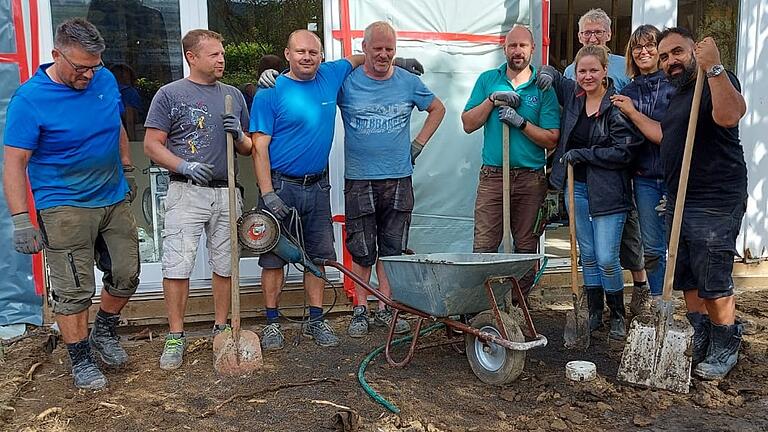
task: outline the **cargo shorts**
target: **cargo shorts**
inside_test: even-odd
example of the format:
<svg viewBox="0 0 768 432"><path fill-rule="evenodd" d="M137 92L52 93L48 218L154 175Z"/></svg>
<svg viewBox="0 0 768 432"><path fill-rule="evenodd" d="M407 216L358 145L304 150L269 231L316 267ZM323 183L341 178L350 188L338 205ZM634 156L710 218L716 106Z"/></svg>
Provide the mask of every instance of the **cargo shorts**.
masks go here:
<svg viewBox="0 0 768 432"><path fill-rule="evenodd" d="M139 284L140 267L137 228L130 205L126 200L114 205L96 208L85 208L69 206L58 206L40 210L38 217L45 245L44 253L55 314L70 315L80 313L91 306L95 288L94 262L99 270L103 272L103 289L113 296L127 298L134 294Z"/></svg>

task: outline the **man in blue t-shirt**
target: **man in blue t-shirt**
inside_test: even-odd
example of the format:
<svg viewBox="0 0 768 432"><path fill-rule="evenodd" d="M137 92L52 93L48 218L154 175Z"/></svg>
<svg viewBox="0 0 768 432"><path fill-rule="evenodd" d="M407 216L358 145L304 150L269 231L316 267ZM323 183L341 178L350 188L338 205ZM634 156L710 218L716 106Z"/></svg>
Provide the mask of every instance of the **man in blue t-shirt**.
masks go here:
<svg viewBox="0 0 768 432"><path fill-rule="evenodd" d="M327 166L334 133L337 94L348 74L363 62L363 55L356 55L337 61L322 63L322 47L319 38L313 33L306 30L295 30L289 37L285 55L291 71L276 78L275 87L259 89L253 103L250 124L254 148L253 154L254 166L262 199L260 204L285 223L287 231L300 234L307 254L311 258L335 259ZM283 348L284 340L278 320L278 300L284 277L283 268L287 263L275 254L269 253L260 255L259 264L262 268L262 283L268 324L262 331L262 350L274 350ZM322 318L324 280L305 271L304 284L309 299L310 322L303 327L304 335L313 338L319 346L336 346L339 341L333 330Z"/></svg>
<svg viewBox="0 0 768 432"><path fill-rule="evenodd" d="M379 288L383 294L390 296L390 287L381 263L376 258L400 255L407 245L407 235L414 203L411 176L415 160L440 124L445 114L445 106L422 82L417 76L393 65L396 52L397 34L387 22L379 21L373 23L366 28L362 45L365 61L362 67L355 69L344 82L338 99L345 130L345 217L347 231L346 246L352 257L352 270L366 282L370 279L372 267L376 263ZM367 294L364 288L356 284L356 292L353 316L348 328L348 334L353 337L363 337L368 333ZM421 130L412 141L410 135L410 118L414 107L429 113ZM380 301L378 309L373 322L389 328L394 314ZM395 333L405 333L410 329L406 320L397 319Z"/></svg>
<svg viewBox="0 0 768 432"><path fill-rule="evenodd" d="M93 360L91 349L109 366L118 367L126 364L128 356L120 345L116 330L120 312L139 284L139 263L137 229L130 205L136 191L126 133L121 124L122 105L116 79L104 66L100 56L106 46L95 26L82 19L76 18L64 22L57 29L52 54L54 63L41 65L36 74L16 91L8 107L5 136L4 191L14 226L13 238L17 252L33 254L44 248L54 311L64 341L67 345L76 388L99 389L106 386L107 380ZM104 274L99 307L92 331L88 335L88 312L95 291L94 260ZM32 224L26 199L27 173L38 212L39 230Z"/></svg>

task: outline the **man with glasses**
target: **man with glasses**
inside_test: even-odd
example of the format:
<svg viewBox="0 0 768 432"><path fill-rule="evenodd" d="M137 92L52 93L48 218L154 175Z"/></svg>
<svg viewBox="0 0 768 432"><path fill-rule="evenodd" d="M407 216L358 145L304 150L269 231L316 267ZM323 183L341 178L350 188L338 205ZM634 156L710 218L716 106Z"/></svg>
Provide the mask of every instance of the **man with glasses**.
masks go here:
<svg viewBox="0 0 768 432"><path fill-rule="evenodd" d="M3 179L5 195L14 225L13 239L16 251L33 255L44 248L56 320L70 356L75 386L84 389L99 389L106 386L107 380L94 361L92 349L107 366L118 367L126 364L128 356L120 345L116 330L120 312L139 284L139 260L137 230L130 203L135 195L135 185L126 132L122 126L120 115L123 107L116 79L104 66L100 58L106 44L94 25L80 18L64 21L57 29L52 54L54 63L41 65L35 75L17 90L8 107L5 137L4 175ZM104 274L99 307L90 336L88 332L88 313L95 290L94 262ZM38 212L39 231L32 223L26 199L27 173Z"/></svg>

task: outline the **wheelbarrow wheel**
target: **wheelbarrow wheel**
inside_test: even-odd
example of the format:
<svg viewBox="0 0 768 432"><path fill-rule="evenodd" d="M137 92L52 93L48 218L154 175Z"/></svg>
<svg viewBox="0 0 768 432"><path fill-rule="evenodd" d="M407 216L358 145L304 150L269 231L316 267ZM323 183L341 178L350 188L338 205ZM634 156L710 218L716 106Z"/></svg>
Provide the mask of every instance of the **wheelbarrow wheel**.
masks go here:
<svg viewBox="0 0 768 432"><path fill-rule="evenodd" d="M471 334L466 334L465 340L466 355L471 368L477 377L485 383L493 385L505 385L515 380L522 373L525 362L525 351L519 351L511 350L490 342L485 342ZM471 326L483 332L489 333L501 338L501 331L492 311L486 311L477 315L471 322ZM524 342L524 337L519 326L507 313L500 311L500 316L508 336L508 340L515 342Z"/></svg>

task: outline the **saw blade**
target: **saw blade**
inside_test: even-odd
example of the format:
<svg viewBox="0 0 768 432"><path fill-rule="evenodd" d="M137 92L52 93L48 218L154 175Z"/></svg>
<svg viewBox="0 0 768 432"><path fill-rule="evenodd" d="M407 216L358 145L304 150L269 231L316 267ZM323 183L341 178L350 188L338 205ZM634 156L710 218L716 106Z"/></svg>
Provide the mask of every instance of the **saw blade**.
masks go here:
<svg viewBox="0 0 768 432"><path fill-rule="evenodd" d="M279 223L275 217L267 211L260 209L252 209L243 213L237 221L238 240L243 247L256 254L261 254L271 251L277 244L280 237L280 228Z"/></svg>

